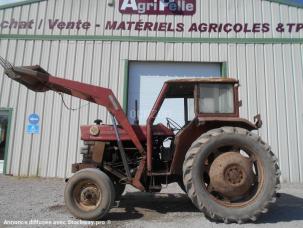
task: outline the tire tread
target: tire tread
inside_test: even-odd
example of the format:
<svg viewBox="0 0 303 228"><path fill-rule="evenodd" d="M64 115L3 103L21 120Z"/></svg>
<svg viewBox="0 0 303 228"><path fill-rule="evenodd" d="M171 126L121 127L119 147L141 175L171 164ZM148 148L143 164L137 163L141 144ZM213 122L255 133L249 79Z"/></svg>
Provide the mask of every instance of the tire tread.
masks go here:
<svg viewBox="0 0 303 228"><path fill-rule="evenodd" d="M195 206L200 210L206 214L206 216L212 218L213 220L220 221L226 223L235 222L239 224L250 221L255 222L258 217L261 213L267 213L270 203L276 203L276 196L277 192L280 188L280 178L281 172L278 165L278 159L271 150L271 147L265 142L261 138L261 137L245 129L237 127L222 127L220 128L211 130L201 135L192 145L186 154L183 166L183 178L185 187L187 191L189 197ZM272 168L275 172L276 185L272 189L266 202L263 203L263 207L258 209L252 214L247 217L235 218L230 218L222 217L207 209L203 203L203 199L198 199L193 181L192 172L191 172L194 162L195 158L199 152L201 147L208 142L213 138L223 134L231 134L235 134L246 135L252 140L261 145L271 158L272 164Z"/></svg>

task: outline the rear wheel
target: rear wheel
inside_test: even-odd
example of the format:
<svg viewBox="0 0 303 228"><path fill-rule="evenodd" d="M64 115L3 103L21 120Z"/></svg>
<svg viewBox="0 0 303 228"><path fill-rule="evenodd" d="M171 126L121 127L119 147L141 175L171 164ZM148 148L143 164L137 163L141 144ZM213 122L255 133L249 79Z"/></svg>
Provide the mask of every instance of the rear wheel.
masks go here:
<svg viewBox="0 0 303 228"><path fill-rule="evenodd" d="M227 223L234 222L242 223L248 221L255 221L260 213L267 212L269 204L276 201L276 191L280 188L279 179L280 173L276 158L271 151L269 146L261 140L259 136L241 128L227 127L212 130L204 134L193 143L186 155L183 167L183 181L189 197L197 208L204 212L209 218Z"/></svg>
<svg viewBox="0 0 303 228"><path fill-rule="evenodd" d="M113 204L115 197L115 191L114 186L112 182L108 176L100 170L96 169L87 168L79 171L72 176L67 183L65 190L64 196L66 205L69 210L75 217L86 220L97 220L103 218L108 212Z"/></svg>

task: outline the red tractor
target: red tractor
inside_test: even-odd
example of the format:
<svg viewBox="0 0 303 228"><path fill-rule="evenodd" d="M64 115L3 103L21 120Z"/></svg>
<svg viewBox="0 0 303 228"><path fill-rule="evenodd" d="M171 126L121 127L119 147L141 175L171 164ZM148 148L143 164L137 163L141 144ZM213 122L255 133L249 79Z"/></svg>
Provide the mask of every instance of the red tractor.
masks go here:
<svg viewBox="0 0 303 228"><path fill-rule="evenodd" d="M74 96L106 107L112 118L112 125L102 124L102 120L96 120L95 125L81 126L81 138L85 144L81 151L84 161L72 165L72 170L75 174L68 180L64 196L66 205L70 212L78 218L88 220L95 220L103 218L110 210L114 201L118 201L127 183L142 191L153 192L160 192L162 184L177 182L198 209L205 213L208 218L226 223L255 221L261 213L266 213L270 204L275 202L280 184L279 179L280 173L276 158L271 149L258 135L252 132L261 127L262 122L258 114L253 123L239 117L239 108L241 103L238 96L239 81L229 78L201 78L166 81L150 113L145 125L131 124L112 91L108 89L52 76L39 66L21 67L12 66L5 60L1 58L1 65L5 68L5 72L8 76L36 92L45 92L49 90ZM171 119L167 118L167 125L153 123L165 99L180 98L184 99L184 107L185 125L181 126ZM188 114L190 98L194 103L195 118L190 119Z"/></svg>

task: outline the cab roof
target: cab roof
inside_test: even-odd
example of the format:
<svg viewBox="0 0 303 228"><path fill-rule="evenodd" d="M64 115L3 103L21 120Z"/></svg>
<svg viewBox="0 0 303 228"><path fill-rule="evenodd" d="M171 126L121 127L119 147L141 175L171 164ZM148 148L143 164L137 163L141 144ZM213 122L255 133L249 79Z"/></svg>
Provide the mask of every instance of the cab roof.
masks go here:
<svg viewBox="0 0 303 228"><path fill-rule="evenodd" d="M214 77L205 77L201 78L188 78L169 80L165 82L169 84L176 83L231 83L235 84L240 82L236 79L232 78Z"/></svg>
<svg viewBox="0 0 303 228"><path fill-rule="evenodd" d="M194 97L194 93L195 85L198 84L204 84L202 83L209 84L237 84L240 82L236 79L232 78L227 78L210 77L206 78L195 78L179 79L169 80L164 83L168 85L168 90L165 96L167 98L192 98Z"/></svg>

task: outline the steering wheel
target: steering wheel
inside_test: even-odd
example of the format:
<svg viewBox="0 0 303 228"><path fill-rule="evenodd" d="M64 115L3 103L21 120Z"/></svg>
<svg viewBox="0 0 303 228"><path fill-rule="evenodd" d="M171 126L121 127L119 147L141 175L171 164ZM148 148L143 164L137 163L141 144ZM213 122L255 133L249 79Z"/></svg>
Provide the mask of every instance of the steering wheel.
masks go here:
<svg viewBox="0 0 303 228"><path fill-rule="evenodd" d="M166 119L167 123L167 127L171 129L173 131L179 131L182 127L176 122L170 118L167 117Z"/></svg>

